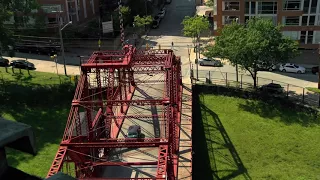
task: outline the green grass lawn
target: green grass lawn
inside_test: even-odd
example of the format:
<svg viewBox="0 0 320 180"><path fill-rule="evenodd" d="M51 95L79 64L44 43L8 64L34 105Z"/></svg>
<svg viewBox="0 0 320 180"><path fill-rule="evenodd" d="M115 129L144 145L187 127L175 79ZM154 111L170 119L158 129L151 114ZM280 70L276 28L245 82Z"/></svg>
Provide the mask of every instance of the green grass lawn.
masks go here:
<svg viewBox="0 0 320 180"><path fill-rule="evenodd" d="M229 179L233 178L238 179L263 179L286 180L319 179L320 175L319 171L320 167L320 122L319 118L314 116L284 108L279 105L272 105L262 102L222 96L208 95L200 95L200 105L194 116L199 118L193 119L194 123L193 132L195 141L193 147L195 152L194 167L195 179Z"/></svg>
<svg viewBox="0 0 320 180"><path fill-rule="evenodd" d="M70 82L70 77L60 76L60 77L55 74L31 71L31 77L24 69L21 75L18 70L14 75L9 68L9 73L5 72L4 68L0 68L0 115L7 119L31 125L34 131L36 138L36 147L39 153L35 156L30 155L12 149L8 149L8 159L10 165L31 174L42 177L46 176L57 150L62 137L70 107L71 101L73 96L73 92L75 88L73 83L63 84L63 82Z"/></svg>
<svg viewBox="0 0 320 180"><path fill-rule="evenodd" d="M59 84L65 82L72 82L72 76L68 77L63 75L58 75L51 73L39 72L31 70L29 71L30 75L29 75L27 70L22 69L20 74L19 69L15 69L14 73L12 72L12 68L8 68L8 72L7 73L4 67L0 67L0 80L3 79L7 81L14 81L20 84L28 84L32 83L36 84L45 85Z"/></svg>

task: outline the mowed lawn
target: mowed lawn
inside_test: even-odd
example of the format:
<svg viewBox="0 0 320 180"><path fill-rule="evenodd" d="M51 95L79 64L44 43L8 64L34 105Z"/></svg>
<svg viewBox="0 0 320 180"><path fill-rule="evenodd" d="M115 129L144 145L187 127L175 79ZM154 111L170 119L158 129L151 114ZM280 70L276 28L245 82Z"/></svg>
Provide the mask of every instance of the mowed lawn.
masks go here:
<svg viewBox="0 0 320 180"><path fill-rule="evenodd" d="M193 135L194 141L193 147L195 152L194 165L194 169L195 179L250 179L299 180L320 179L320 119L314 115L310 115L288 108L284 108L279 105L272 105L262 102L230 97L211 95L199 95L200 104L198 110L195 110L194 119Z"/></svg>
<svg viewBox="0 0 320 180"><path fill-rule="evenodd" d="M58 76L55 74L30 71L30 76L26 70L23 70L21 75L17 69L14 74L13 74L10 68L7 74L4 68L0 68L0 116L10 120L24 123L32 126L36 139L36 147L39 153L35 156L29 155L25 153L8 148L7 150L9 163L10 165L28 173L41 177L45 177L51 165L56 153L63 134L73 96L74 84L70 77Z"/></svg>

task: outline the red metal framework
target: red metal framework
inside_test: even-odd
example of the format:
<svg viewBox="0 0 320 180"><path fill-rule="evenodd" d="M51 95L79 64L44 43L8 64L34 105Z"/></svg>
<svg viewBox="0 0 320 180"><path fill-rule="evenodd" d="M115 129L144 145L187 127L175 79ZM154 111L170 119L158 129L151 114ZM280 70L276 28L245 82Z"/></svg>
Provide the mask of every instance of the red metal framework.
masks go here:
<svg viewBox="0 0 320 180"><path fill-rule="evenodd" d="M179 140L179 129L182 92L181 83L181 63L180 58L175 56L172 50L137 50L131 46L126 46L120 51L104 51L94 52L90 58L81 65L81 75L77 86L61 144L47 176L49 177L61 171L80 179L167 179L174 180L177 176ZM154 174L137 178L129 177L109 177L107 171L111 167L155 166ZM140 138L128 138L124 136L126 129L129 125L139 125L138 120L151 125L155 132L149 132L146 127L140 126L148 137ZM130 162L124 160L123 156L133 158L129 154L133 149L156 159L152 160L136 161ZM122 159L113 159L114 153L118 152L117 156L122 156ZM150 95L152 91L156 92L154 96ZM152 149L158 151L152 155ZM151 109L150 112L142 109ZM121 154L118 150L124 150Z"/></svg>

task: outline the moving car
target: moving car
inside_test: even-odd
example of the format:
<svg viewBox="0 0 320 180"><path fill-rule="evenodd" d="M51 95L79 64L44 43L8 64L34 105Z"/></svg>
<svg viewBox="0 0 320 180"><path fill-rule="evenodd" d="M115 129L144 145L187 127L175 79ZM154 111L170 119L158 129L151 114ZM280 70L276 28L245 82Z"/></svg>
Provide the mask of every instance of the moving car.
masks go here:
<svg viewBox="0 0 320 180"><path fill-rule="evenodd" d="M301 74L301 73L305 73L305 68L301 66L299 66L295 64L289 63L285 63L287 64L281 64L279 68L280 71L285 72L291 72Z"/></svg>
<svg viewBox="0 0 320 180"><path fill-rule="evenodd" d="M319 71L319 66L315 66L314 68L313 66L311 70L312 74L317 74Z"/></svg>
<svg viewBox="0 0 320 180"><path fill-rule="evenodd" d="M127 138L140 138L141 136L141 127L137 125L133 125L129 127L128 130L127 134Z"/></svg>
<svg viewBox="0 0 320 180"><path fill-rule="evenodd" d="M198 62L200 65L201 66L208 66L221 67L223 66L220 60L211 59L206 57L204 57L200 59L199 58Z"/></svg>
<svg viewBox="0 0 320 180"><path fill-rule="evenodd" d="M14 60L10 62L10 66L11 66L14 68L28 69L26 68L30 69L35 69L35 68L34 64L28 61L24 60Z"/></svg>
<svg viewBox="0 0 320 180"><path fill-rule="evenodd" d="M271 84L267 84L260 87L260 91L261 90L265 92L279 94L284 93L284 91L283 87L279 84L273 83L269 83Z"/></svg>
<svg viewBox="0 0 320 180"><path fill-rule="evenodd" d="M6 67L9 66L9 60L2 57L0 57L0 66Z"/></svg>

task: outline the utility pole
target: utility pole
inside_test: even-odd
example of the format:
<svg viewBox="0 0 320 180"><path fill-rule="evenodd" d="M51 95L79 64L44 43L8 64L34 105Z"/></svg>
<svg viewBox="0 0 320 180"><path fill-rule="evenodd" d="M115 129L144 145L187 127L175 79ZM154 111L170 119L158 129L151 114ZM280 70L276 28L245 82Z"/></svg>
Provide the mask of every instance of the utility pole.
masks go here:
<svg viewBox="0 0 320 180"><path fill-rule="evenodd" d="M319 48L318 51L319 55L318 59L319 57L318 64L319 62L318 67L319 65L318 70L318 89L320 89L320 41L319 43ZM320 95L319 97L319 104L320 102Z"/></svg>
<svg viewBox="0 0 320 180"><path fill-rule="evenodd" d="M65 55L64 48L63 40L62 36L61 23L62 23L61 18L61 13L60 11L59 20L59 29L60 43L62 56L64 65L64 71L66 76L67 76L66 65Z"/></svg>

